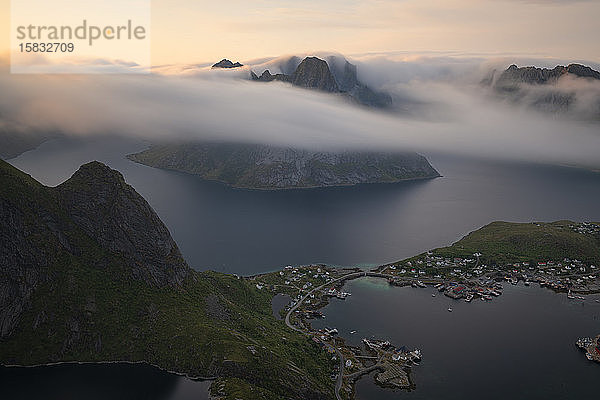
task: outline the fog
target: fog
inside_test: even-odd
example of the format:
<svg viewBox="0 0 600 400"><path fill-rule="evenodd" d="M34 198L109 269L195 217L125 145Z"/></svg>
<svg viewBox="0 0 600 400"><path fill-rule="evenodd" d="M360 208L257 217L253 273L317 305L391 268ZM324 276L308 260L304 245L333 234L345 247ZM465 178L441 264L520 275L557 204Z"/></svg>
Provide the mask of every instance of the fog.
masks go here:
<svg viewBox="0 0 600 400"><path fill-rule="evenodd" d="M600 84L577 78L563 79L551 89L575 94L575 107L567 113L545 113L532 110L528 105L549 88L526 88L525 100L517 103L500 98L480 82L495 69L501 71L511 64L551 66L569 64L563 60L529 60L460 56L416 56L402 55L362 55L348 59L358 66L358 78L373 89L386 91L393 96L395 109L384 112L349 104L343 96L296 88L280 82L258 83L247 80L251 69L258 74L265 70L290 73L289 66L300 61L303 55L294 60L287 56L246 62L244 67L236 70L211 70L209 65L160 66L150 75L19 75L4 73L0 74L0 129L12 132L60 132L67 135L95 135L114 134L140 137L154 141L171 140L221 140L251 142L316 149L357 149L414 150L422 153L439 152L499 159L524 160L600 168L600 124L592 118L599 109ZM323 58L338 56L334 54L316 53Z"/></svg>

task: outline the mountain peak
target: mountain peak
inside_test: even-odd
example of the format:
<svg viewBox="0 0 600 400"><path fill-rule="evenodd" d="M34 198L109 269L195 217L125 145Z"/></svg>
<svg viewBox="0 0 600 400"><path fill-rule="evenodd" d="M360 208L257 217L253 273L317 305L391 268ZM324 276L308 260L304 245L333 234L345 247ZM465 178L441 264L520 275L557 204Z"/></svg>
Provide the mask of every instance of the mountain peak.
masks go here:
<svg viewBox="0 0 600 400"><path fill-rule="evenodd" d="M328 92L339 92L339 88L327 62L326 61L316 57L306 57L299 65L291 77L292 84L303 87L316 89Z"/></svg>
<svg viewBox="0 0 600 400"><path fill-rule="evenodd" d="M227 59L222 59L222 60L212 65L212 68L227 68L225 69L232 68L236 68L241 67L244 65L238 62L233 63L233 62Z"/></svg>
<svg viewBox="0 0 600 400"><path fill-rule="evenodd" d="M82 165L72 176L68 181L75 181L79 180L88 182L89 183L96 181L119 183L125 183L123 175L118 171L112 169L106 165L98 161L93 161Z"/></svg>
<svg viewBox="0 0 600 400"><path fill-rule="evenodd" d="M586 77L600 80L600 72L596 71L589 67L581 64L571 63L566 68L566 72L571 73L577 76L582 77Z"/></svg>
<svg viewBox="0 0 600 400"><path fill-rule="evenodd" d="M279 81L291 83L292 85L332 93L338 93L356 103L372 107L387 108L392 105L392 98L387 93L375 91L359 81L357 75L357 67L349 62L345 58L336 56L328 56L326 60L313 56L306 57L298 63L299 58L294 56L282 65L278 66L282 73L272 74L267 68L259 77L254 71L250 71L250 80L264 82Z"/></svg>
<svg viewBox="0 0 600 400"><path fill-rule="evenodd" d="M62 208L66 210L76 225L105 249L122 256L131 262L132 270L136 277L152 284L160 286L181 284L189 269L168 230L145 199L126 183L122 174L95 160L84 165L69 179L55 188L59 196Z"/></svg>
<svg viewBox="0 0 600 400"><path fill-rule="evenodd" d="M558 79L567 74L572 74L578 77L600 79L600 72L596 71L589 67L579 64L568 64L567 67L559 65L551 69L547 68L540 68L533 66L519 67L514 64L510 65L500 76L495 86L502 88L507 86L510 90L516 84L522 83L531 84L544 84L556 82Z"/></svg>

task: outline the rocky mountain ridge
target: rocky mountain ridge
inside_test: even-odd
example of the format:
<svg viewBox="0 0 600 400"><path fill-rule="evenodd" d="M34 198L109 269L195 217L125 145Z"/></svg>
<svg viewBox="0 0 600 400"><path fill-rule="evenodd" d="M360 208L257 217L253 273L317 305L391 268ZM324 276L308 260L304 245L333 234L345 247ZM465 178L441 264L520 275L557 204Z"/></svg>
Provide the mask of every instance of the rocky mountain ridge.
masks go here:
<svg viewBox="0 0 600 400"><path fill-rule="evenodd" d="M270 290L259 290L251 280L212 272L197 272L187 266L167 229L144 199L130 186L126 184L121 174L98 162L83 165L69 180L55 188L45 186L5 162L0 163L0 365L32 365L66 362L142 362L192 377L213 377L219 393L235 393L237 399L280 398L330 399L334 392L329 376L332 366L328 355L300 334L290 330L272 315Z"/></svg>
<svg viewBox="0 0 600 400"><path fill-rule="evenodd" d="M536 84L540 85L556 83L558 79L569 74L578 77L600 80L600 72L596 71L589 67L579 64L570 64L567 66L557 66L552 69L544 68L540 68L532 66L524 67L518 67L513 64L503 71L494 84L495 87L502 90L510 90L513 85L522 83L529 84Z"/></svg>
<svg viewBox="0 0 600 400"><path fill-rule="evenodd" d="M9 335L18 323L20 315L36 287L51 277L49 267L63 258L78 257L83 254L88 245L86 241L91 240L99 245L99 249L123 260L130 267L126 270L130 277L158 287L179 286L189 273L189 269L167 229L144 199L125 183L122 175L97 162L84 165L67 181L55 188L42 186L29 177L18 172L5 162L0 162L0 213L3 222L0 228L0 264L4 267L0 272L4 277L0 281L0 338ZM92 261L100 269L109 262L110 257L104 256ZM87 239L81 239L84 232Z"/></svg>
<svg viewBox="0 0 600 400"><path fill-rule="evenodd" d="M294 69L291 73L281 73L273 74L267 69L262 72L260 76L253 71L250 72L251 79L258 82L282 81L290 83L295 86L323 91L329 93L338 93L359 104L377 108L389 108L392 104L392 98L386 93L375 91L362 83L358 79L356 66L338 57L329 57L327 61L313 56L304 58L296 67L297 57L291 57L284 69Z"/></svg>
<svg viewBox="0 0 600 400"><path fill-rule="evenodd" d="M527 107L531 109L548 113L560 114L578 119L589 120L600 120L600 73L587 66L579 64L570 64L566 66L556 66L555 68L519 67L513 64L497 76L496 71L492 71L491 75L482 81L482 85L490 87L495 95L501 99L507 100L514 104Z"/></svg>

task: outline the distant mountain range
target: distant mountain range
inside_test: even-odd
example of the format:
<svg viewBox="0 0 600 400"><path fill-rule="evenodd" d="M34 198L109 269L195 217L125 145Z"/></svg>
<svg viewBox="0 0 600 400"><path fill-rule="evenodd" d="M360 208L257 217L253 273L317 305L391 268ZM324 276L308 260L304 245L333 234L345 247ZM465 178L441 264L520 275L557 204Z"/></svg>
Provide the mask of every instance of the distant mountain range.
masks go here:
<svg viewBox="0 0 600 400"><path fill-rule="evenodd" d="M506 98L511 102L544 112L572 113L577 116L586 119L600 119L600 73L587 66L579 64L570 64L566 66L557 66L551 69L530 66L526 67L518 67L513 64L499 74L495 71L487 78L483 80L482 84L492 87L495 93L502 98ZM584 101L580 101L576 88L567 80L569 78L584 79L597 84L595 91L590 91L586 93Z"/></svg>
<svg viewBox="0 0 600 400"><path fill-rule="evenodd" d="M504 90L511 90L516 85L524 83L529 84L551 84L555 83L562 77L570 74L577 77L589 78L597 80L600 80L600 72L596 71L589 67L579 64L571 64L567 66L557 66L553 69L539 68L531 66L525 67L518 67L513 64L503 71L494 84L497 89Z"/></svg>
<svg viewBox="0 0 600 400"><path fill-rule="evenodd" d="M197 272L188 267L168 230L151 207L123 178L121 174L98 162L83 165L69 180L56 187L46 187L4 161L0 161L0 357L1 365L32 365L61 362L102 362L109 361L144 362L191 377L209 377L217 380L213 386L244 399L260 398L277 399L287 398L323 400L333 398L333 385L329 377L333 364L329 355L301 334L291 330L272 316L271 291L258 289L251 280L212 272Z"/></svg>
<svg viewBox="0 0 600 400"><path fill-rule="evenodd" d="M440 175L429 163L425 157L411 152L385 152L351 151L339 152L314 151L255 144L225 143L171 143L154 145L150 149L127 156L130 160L154 167L179 171L197 175L204 179L218 181L235 187L267 190L337 186L344 186L368 183L391 183L406 180L434 178Z"/></svg>

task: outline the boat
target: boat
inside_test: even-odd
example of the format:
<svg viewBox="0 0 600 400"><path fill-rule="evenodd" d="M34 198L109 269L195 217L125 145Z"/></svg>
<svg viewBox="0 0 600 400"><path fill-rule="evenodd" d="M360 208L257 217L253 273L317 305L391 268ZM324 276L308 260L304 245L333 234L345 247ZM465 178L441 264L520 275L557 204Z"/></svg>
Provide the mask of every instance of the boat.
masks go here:
<svg viewBox="0 0 600 400"><path fill-rule="evenodd" d="M526 280L524 283L525 286L530 286L530 282Z"/></svg>
<svg viewBox="0 0 600 400"><path fill-rule="evenodd" d="M415 349L409 353L410 358L412 362L417 363L421 361L422 357L421 351L419 349Z"/></svg>
<svg viewBox="0 0 600 400"><path fill-rule="evenodd" d="M452 307L449 306L447 310L449 311L447 312L452 312L453 311Z"/></svg>
<svg viewBox="0 0 600 400"><path fill-rule="evenodd" d="M355 334L356 332L356 330L352 330L351 332L350 330L350 334Z"/></svg>
<svg viewBox="0 0 600 400"><path fill-rule="evenodd" d="M466 302L470 302L472 301L474 296L472 296L474 295L470 293L466 296L465 301Z"/></svg>
<svg viewBox="0 0 600 400"><path fill-rule="evenodd" d="M569 290L567 296L568 299L575 299L575 296L572 295L571 290Z"/></svg>
<svg viewBox="0 0 600 400"><path fill-rule="evenodd" d="M436 297L436 295L434 294L432 294L432 297Z"/></svg>

